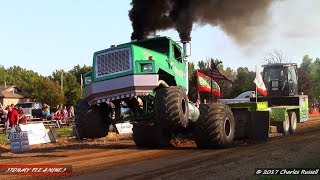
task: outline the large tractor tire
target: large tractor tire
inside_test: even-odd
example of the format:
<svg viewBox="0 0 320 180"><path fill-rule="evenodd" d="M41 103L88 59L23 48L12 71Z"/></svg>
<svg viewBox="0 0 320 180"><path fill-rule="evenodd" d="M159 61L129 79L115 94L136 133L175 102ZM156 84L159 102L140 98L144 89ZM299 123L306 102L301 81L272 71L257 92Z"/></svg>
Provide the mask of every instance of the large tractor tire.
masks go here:
<svg viewBox="0 0 320 180"><path fill-rule="evenodd" d="M154 108L155 113L155 117L158 123L160 123L161 127L162 127L170 131L173 130L178 129L182 127L186 127L188 123L189 113L189 109L188 104L189 102L187 96L186 91L180 87L175 86L171 86L167 88L163 88L157 91L155 97L155 105L154 103L155 109Z"/></svg>
<svg viewBox="0 0 320 180"><path fill-rule="evenodd" d="M296 132L297 126L297 120L298 122L296 112L292 111L289 115L290 119L290 133L293 134Z"/></svg>
<svg viewBox="0 0 320 180"><path fill-rule="evenodd" d="M231 109L227 106L223 104L219 103L215 103L211 104L206 104L200 105L200 115L199 120L195 122L194 135L195 140L197 147L205 149L210 148L226 148L232 146L235 130L235 124L233 116Z"/></svg>
<svg viewBox="0 0 320 180"><path fill-rule="evenodd" d="M289 115L286 111L285 116L285 120L277 125L279 126L277 127L279 132L284 134L285 135L289 135L290 131L290 120Z"/></svg>
<svg viewBox="0 0 320 180"><path fill-rule="evenodd" d="M85 128L86 122L85 118L87 113L88 112L90 107L87 101L82 100L78 102L75 107L75 122L76 128L75 126L76 132L75 131L74 135L80 137L78 138L83 139L85 135Z"/></svg>
<svg viewBox="0 0 320 180"><path fill-rule="evenodd" d="M76 105L75 110L75 120L76 130L77 130L76 134L80 139L89 138L91 139L104 137L108 134L110 122L109 122L105 119L103 119L103 116L101 110L97 107L93 107L89 109L90 108L89 104L85 101L81 101Z"/></svg>
<svg viewBox="0 0 320 180"><path fill-rule="evenodd" d="M140 122L138 123L134 123L133 126L133 139L137 147L142 148L162 148L169 147L171 139L170 135L165 133L163 129L158 125L154 123L150 122Z"/></svg>

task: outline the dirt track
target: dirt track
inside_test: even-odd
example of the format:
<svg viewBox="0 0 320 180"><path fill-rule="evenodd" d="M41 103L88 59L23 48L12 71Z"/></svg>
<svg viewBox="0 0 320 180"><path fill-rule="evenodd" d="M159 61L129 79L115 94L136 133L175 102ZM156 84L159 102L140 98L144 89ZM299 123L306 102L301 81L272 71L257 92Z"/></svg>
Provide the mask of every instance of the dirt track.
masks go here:
<svg viewBox="0 0 320 180"><path fill-rule="evenodd" d="M296 135L277 137L266 143L240 142L236 142L233 148L228 149L210 150L197 150L193 141L181 140L172 141L175 147L160 150L140 149L136 148L130 137L126 136L111 136L97 140L90 141L78 142L72 139L65 139L55 144L50 144L38 146L34 146L30 152L21 154L11 154L7 146L3 155L2 153L0 164L28 164L47 165L52 164L73 165L73 177L70 179L91 179L95 178L116 179L148 179L153 178L176 179L226 179L251 177L254 172L255 168L295 167L300 167L304 164L320 158L320 119L315 119L302 124L298 124L298 131ZM0 176L0 179L18 178L27 179L34 177L18 176Z"/></svg>

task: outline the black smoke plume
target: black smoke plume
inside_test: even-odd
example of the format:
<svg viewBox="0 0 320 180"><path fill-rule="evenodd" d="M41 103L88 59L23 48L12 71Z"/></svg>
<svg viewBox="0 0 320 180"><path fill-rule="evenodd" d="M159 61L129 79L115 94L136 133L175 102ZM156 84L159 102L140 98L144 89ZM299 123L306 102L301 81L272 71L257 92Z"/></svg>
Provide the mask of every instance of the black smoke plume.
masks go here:
<svg viewBox="0 0 320 180"><path fill-rule="evenodd" d="M132 40L137 39L143 39L152 33L160 30L164 30L174 28L177 30L182 41L187 41L191 39L190 35L192 30L193 24L197 23L202 25L209 24L213 26L219 26L226 33L232 37L238 42L240 43L250 39L254 30L262 26L267 18L268 9L273 1L274 0L132 0L131 4L132 8L129 13L130 20L132 21L133 32L131 38Z"/></svg>

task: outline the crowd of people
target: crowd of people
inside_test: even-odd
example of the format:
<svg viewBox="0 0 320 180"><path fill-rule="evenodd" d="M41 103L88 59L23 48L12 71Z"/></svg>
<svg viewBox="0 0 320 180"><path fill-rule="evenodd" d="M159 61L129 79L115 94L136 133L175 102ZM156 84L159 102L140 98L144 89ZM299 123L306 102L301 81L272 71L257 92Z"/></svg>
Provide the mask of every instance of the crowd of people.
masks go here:
<svg viewBox="0 0 320 180"><path fill-rule="evenodd" d="M312 106L309 107L309 114L312 115L319 115L320 113L319 104L314 103L310 105Z"/></svg>
<svg viewBox="0 0 320 180"><path fill-rule="evenodd" d="M27 117L24 113L22 107L17 107L13 104L7 106L3 106L0 102L0 115L1 121L4 125L4 133L6 133L5 131L10 127L15 126L13 125L26 124L27 122ZM48 120L56 120L57 125L60 127L63 119L72 118L74 118L74 108L75 107L71 106L67 109L66 105L65 107L56 106L51 109L49 105L45 104L44 104L41 110L41 119Z"/></svg>
<svg viewBox="0 0 320 180"><path fill-rule="evenodd" d="M5 107L3 107L0 103L0 111L1 121L4 125L5 126L4 131L6 131L7 127L11 127L15 125L24 124L26 124L27 120L26 116L25 116L23 111L21 107L16 108L14 105L14 104L9 105Z"/></svg>
<svg viewBox="0 0 320 180"><path fill-rule="evenodd" d="M62 122L63 119L72 118L74 118L74 108L75 107L71 106L69 108L68 110L66 106L62 107L58 105L52 108L50 108L50 106L44 103L41 111L42 119L51 120L56 120L58 126L61 126Z"/></svg>

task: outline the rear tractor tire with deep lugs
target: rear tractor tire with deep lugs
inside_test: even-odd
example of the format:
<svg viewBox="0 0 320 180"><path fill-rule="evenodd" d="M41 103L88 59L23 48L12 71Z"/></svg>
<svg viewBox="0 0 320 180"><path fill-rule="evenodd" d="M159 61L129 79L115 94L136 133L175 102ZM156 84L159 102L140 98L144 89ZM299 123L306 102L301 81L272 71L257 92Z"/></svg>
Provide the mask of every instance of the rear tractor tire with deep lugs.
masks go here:
<svg viewBox="0 0 320 180"><path fill-rule="evenodd" d="M91 108L87 102L82 100L76 105L75 110L75 123L77 132L75 134L77 137L78 135L80 139L89 138L91 139L104 137L108 134L110 122L103 116L102 108L101 110L98 106L92 107Z"/></svg>
<svg viewBox="0 0 320 180"><path fill-rule="evenodd" d="M195 122L194 136L197 147L206 149L209 148L226 148L232 146L235 130L235 124L232 112L229 107L223 104L219 103L214 103L210 104L206 104L200 105L200 116L196 123Z"/></svg>
<svg viewBox="0 0 320 180"><path fill-rule="evenodd" d="M186 92L183 88L175 86L171 86L167 88L163 88L157 91L155 97L155 117L157 122L165 129L169 130L169 131L181 128L182 127L186 127L188 123L189 114L189 110L188 103L189 103Z"/></svg>

